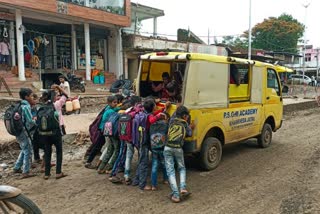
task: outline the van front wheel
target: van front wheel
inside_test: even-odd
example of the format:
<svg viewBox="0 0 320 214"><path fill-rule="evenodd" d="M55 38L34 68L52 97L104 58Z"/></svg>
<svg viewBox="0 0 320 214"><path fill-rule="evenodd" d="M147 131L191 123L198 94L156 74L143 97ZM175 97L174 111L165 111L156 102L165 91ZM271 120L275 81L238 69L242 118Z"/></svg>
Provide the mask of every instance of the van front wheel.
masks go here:
<svg viewBox="0 0 320 214"><path fill-rule="evenodd" d="M261 148L265 148L269 147L270 143L271 145L272 137L272 128L270 124L266 123L265 123L263 127L262 132L258 137L257 140L258 140L258 144Z"/></svg>
<svg viewBox="0 0 320 214"><path fill-rule="evenodd" d="M208 137L203 142L200 156L201 160L201 167L206 170L212 170L216 168L219 164L221 159L222 153L222 146L220 140L214 137Z"/></svg>

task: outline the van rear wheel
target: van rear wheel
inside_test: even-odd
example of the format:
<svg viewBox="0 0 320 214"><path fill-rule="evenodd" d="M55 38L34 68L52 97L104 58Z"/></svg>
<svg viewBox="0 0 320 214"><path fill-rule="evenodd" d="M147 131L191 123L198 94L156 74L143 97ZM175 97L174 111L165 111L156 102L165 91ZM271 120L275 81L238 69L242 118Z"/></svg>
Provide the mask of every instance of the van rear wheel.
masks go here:
<svg viewBox="0 0 320 214"><path fill-rule="evenodd" d="M219 164L221 160L222 152L222 146L220 140L214 137L207 137L204 141L202 145L201 153L200 155L201 167L206 170L212 170L216 168Z"/></svg>
<svg viewBox="0 0 320 214"><path fill-rule="evenodd" d="M258 137L257 140L258 140L258 144L261 148L265 148L269 147L272 141L272 128L270 124L266 123L265 123L263 127L262 132Z"/></svg>

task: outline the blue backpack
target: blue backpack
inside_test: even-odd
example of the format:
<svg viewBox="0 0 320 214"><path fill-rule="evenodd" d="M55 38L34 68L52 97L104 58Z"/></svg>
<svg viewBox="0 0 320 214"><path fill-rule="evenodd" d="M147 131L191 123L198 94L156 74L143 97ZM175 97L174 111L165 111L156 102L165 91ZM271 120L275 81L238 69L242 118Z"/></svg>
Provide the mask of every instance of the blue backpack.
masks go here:
<svg viewBox="0 0 320 214"><path fill-rule="evenodd" d="M103 132L104 136L116 136L118 134L118 130L119 116L120 116L117 112L113 112L109 117L106 123L105 122L104 130Z"/></svg>
<svg viewBox="0 0 320 214"><path fill-rule="evenodd" d="M132 141L133 145L137 148L140 148L140 146L147 143L148 136L147 133L147 120L150 113L146 113L145 111L140 111L142 112L137 113L134 118L132 124Z"/></svg>

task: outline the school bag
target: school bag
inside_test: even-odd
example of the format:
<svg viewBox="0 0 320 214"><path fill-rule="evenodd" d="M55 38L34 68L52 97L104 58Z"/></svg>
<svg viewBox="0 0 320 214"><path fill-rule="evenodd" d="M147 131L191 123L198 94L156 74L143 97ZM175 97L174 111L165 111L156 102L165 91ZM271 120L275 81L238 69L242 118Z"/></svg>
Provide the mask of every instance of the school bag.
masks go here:
<svg viewBox="0 0 320 214"><path fill-rule="evenodd" d="M100 112L92 123L90 124L89 129L90 141L91 139L92 144L101 143L104 145L105 143L105 138L102 133L99 129L99 126L104 112L106 108L100 111Z"/></svg>
<svg viewBox="0 0 320 214"><path fill-rule="evenodd" d="M174 148L182 148L186 134L186 128L188 125L186 121L181 119L176 118L174 119L173 119L169 126L168 130L167 141L166 146Z"/></svg>
<svg viewBox="0 0 320 214"><path fill-rule="evenodd" d="M56 135L60 130L59 118L59 114L56 110L53 103L50 102L50 103L42 105L38 110L37 113L37 119L39 135L43 135L50 136Z"/></svg>
<svg viewBox="0 0 320 214"><path fill-rule="evenodd" d="M8 109L6 109L4 116L4 122L6 129L9 134L14 136L18 136L22 133L24 125L22 119L22 113L21 102L20 102L10 106Z"/></svg>
<svg viewBox="0 0 320 214"><path fill-rule="evenodd" d="M151 149L152 151L157 150L161 150L164 148L166 140L166 136L168 131L168 126L167 122L163 120L159 120L150 126L150 132L149 130L150 136Z"/></svg>
<svg viewBox="0 0 320 214"><path fill-rule="evenodd" d="M140 146L147 143L147 141L146 139L148 138L147 134L148 134L146 129L148 116L151 114L144 111L140 111L142 112L137 113L134 118L132 124L132 141L133 145L137 148L140 148Z"/></svg>
<svg viewBox="0 0 320 214"><path fill-rule="evenodd" d="M106 123L105 122L103 134L105 136L116 136L118 133L119 114L116 112L112 112L114 113L111 113Z"/></svg>
<svg viewBox="0 0 320 214"><path fill-rule="evenodd" d="M136 114L143 110L143 108L141 104L138 104L126 113L120 115L119 120L119 139L123 141L132 142L132 123L134 118Z"/></svg>

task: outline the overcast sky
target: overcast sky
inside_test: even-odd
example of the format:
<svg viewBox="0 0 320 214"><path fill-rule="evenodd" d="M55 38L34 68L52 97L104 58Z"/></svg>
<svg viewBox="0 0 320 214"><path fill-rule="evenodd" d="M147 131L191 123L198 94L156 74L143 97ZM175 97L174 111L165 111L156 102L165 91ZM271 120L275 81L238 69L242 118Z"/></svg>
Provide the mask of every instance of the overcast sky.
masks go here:
<svg viewBox="0 0 320 214"><path fill-rule="evenodd" d="M208 28L210 33L210 43L213 43L213 36L220 36L241 34L249 28L249 0L198 0L194 1L180 0L132 0L132 2L139 3L148 6L164 10L165 16L158 18L158 34L174 35L176 40L177 29L180 28L189 29L206 42L208 41ZM307 30L306 35L307 42L315 47L320 47L320 0L252 0L252 27L256 24L271 16L277 17L284 13L290 14L300 22L304 24L306 19ZM141 32L153 32L153 20L147 20L143 22ZM311 3L307 9L307 15L305 16L306 9L302 6L307 3Z"/></svg>

